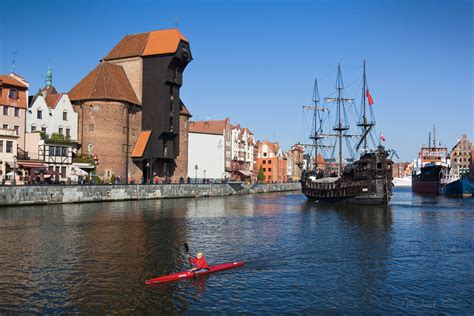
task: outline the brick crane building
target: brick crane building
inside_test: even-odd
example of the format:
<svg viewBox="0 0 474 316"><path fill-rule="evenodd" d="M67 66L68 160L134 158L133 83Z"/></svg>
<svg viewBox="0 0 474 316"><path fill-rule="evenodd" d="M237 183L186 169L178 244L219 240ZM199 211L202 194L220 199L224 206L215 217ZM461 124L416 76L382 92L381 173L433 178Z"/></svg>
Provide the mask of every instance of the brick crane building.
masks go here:
<svg viewBox="0 0 474 316"><path fill-rule="evenodd" d="M190 115L180 98L183 71L192 59L188 40L175 28L125 36L95 68L68 93L79 116L78 140L82 145L80 152L82 156L94 157L98 163L97 174L106 178L113 174L123 179L148 181L155 176L176 180L187 177L187 126Z"/></svg>

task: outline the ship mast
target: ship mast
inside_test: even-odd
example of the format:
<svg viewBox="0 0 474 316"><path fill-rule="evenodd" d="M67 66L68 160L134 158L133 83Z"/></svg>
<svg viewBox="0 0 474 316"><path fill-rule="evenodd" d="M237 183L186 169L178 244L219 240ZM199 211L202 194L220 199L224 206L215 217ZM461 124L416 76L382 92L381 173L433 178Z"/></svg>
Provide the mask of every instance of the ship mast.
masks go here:
<svg viewBox="0 0 474 316"><path fill-rule="evenodd" d="M362 117L362 121L357 124L359 126L363 128L363 132L361 141L359 143L356 147L357 150L361 144L362 142L363 144L363 154L364 154L368 152L367 139L368 134L374 125L375 125L374 122L369 121L367 117L366 103L367 91L366 65L366 63L364 59L363 66L363 76L362 99L362 111L363 115Z"/></svg>
<svg viewBox="0 0 474 316"><path fill-rule="evenodd" d="M337 102L337 108L338 118L337 125L332 129L337 132L337 136L339 141L339 159L338 176L342 176L343 147L342 141L344 137L348 136L344 134L349 128L348 124L344 126L342 119L342 114L344 102L353 102L353 99L345 98L342 97L342 90L344 89L342 80L342 76L340 64L338 64L338 70L337 75L336 88L338 91L338 98L325 98L326 101L333 102Z"/></svg>
<svg viewBox="0 0 474 316"><path fill-rule="evenodd" d="M320 116L319 111L326 111L327 109L319 106L319 101L320 101L318 85L317 79L316 77L314 81L313 96L312 100L313 104L310 106L303 106L303 110L313 110L313 125L314 133L309 137L313 141L311 145L315 148L315 170L317 170L318 164L318 147L329 147L327 146L323 146L319 145L318 141L325 137L319 132L318 123L319 119L320 121Z"/></svg>

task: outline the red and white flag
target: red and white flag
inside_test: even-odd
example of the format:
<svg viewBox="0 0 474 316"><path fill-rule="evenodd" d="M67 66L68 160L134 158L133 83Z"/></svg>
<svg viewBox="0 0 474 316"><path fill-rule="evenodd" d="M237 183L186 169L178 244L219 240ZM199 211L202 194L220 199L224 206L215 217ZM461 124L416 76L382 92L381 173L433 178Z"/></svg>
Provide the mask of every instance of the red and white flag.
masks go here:
<svg viewBox="0 0 474 316"><path fill-rule="evenodd" d="M368 100L369 105L373 105L374 103L373 99L368 89L366 89L366 96Z"/></svg>
<svg viewBox="0 0 474 316"><path fill-rule="evenodd" d="M380 140L382 141L386 141L386 140L383 134L380 134Z"/></svg>

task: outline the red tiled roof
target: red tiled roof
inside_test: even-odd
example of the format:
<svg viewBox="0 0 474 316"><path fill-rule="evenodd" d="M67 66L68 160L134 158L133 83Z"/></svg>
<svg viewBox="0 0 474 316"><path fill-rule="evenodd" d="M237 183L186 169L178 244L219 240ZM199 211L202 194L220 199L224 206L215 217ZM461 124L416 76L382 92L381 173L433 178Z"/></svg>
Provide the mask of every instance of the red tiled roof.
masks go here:
<svg viewBox="0 0 474 316"><path fill-rule="evenodd" d="M27 85L16 79L9 76L4 75L0 75L0 85L9 85L17 87L26 88L27 88Z"/></svg>
<svg viewBox="0 0 474 316"><path fill-rule="evenodd" d="M45 97L45 101L48 107L52 109L56 109L55 108L60 99L63 94L50 94Z"/></svg>
<svg viewBox="0 0 474 316"><path fill-rule="evenodd" d="M188 41L181 32L177 29L170 29L168 30L162 30L150 32L146 47L143 52L142 56L148 56L164 54L171 53L175 53L181 40L188 42Z"/></svg>
<svg viewBox="0 0 474 316"><path fill-rule="evenodd" d="M223 120L201 121L189 122L189 132L208 134L210 134L223 135L226 127L227 121L227 119Z"/></svg>
<svg viewBox="0 0 474 316"><path fill-rule="evenodd" d="M58 93L55 87L53 86L49 86L51 87L45 87L41 89L40 89L39 93L40 93L44 96L46 96L54 94L58 94Z"/></svg>
<svg viewBox="0 0 474 316"><path fill-rule="evenodd" d="M149 32L145 33L130 35L125 36L109 53L104 59L105 60L121 59L122 58L141 56L146 45L148 40Z"/></svg>
<svg viewBox="0 0 474 316"><path fill-rule="evenodd" d="M170 29L166 30L160 30L137 34L129 35L125 36L109 53L103 60L110 60L134 57L143 56L148 56L172 53L175 53L181 40L187 42L189 42L178 29Z"/></svg>
<svg viewBox="0 0 474 316"><path fill-rule="evenodd" d="M192 117L191 113L189 111L182 101L180 99L180 114L185 115L189 117Z"/></svg>
<svg viewBox="0 0 474 316"><path fill-rule="evenodd" d="M86 100L112 100L129 102L140 106L140 103L134 92L122 66L106 62L102 62L75 86L68 93L71 101Z"/></svg>
<svg viewBox="0 0 474 316"><path fill-rule="evenodd" d="M151 130L144 130L139 132L139 134L131 155L132 158L142 158L151 134Z"/></svg>

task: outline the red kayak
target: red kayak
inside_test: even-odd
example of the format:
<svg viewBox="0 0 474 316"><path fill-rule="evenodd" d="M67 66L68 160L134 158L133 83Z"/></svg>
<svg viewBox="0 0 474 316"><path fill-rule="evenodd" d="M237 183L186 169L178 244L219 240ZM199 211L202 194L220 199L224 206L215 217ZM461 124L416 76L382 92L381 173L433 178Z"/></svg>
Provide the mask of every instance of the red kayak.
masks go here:
<svg viewBox="0 0 474 316"><path fill-rule="evenodd" d="M246 263L243 261L239 261L241 262L236 262L226 263L210 266L208 270L201 272L195 273L191 271L185 271L169 275L147 280L145 282L147 285L163 283L169 282L196 277L212 273L219 271L230 269L242 266Z"/></svg>

